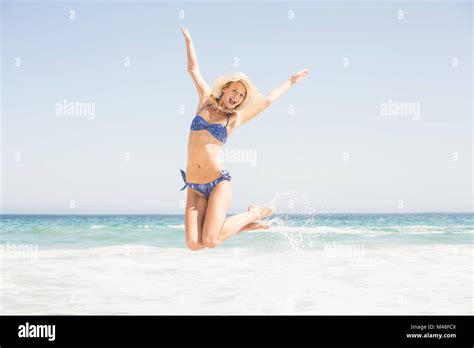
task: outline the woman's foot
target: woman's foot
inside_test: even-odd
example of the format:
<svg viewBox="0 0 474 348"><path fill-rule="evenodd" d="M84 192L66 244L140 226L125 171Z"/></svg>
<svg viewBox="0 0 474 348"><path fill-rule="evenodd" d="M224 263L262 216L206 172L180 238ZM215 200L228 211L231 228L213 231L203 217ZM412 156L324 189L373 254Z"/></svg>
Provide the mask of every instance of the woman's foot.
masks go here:
<svg viewBox="0 0 474 348"><path fill-rule="evenodd" d="M262 219L266 217L270 216L275 213L275 208L271 207L272 206L267 207L263 207L255 205L251 205L248 207L248 211L254 213L256 217L256 220Z"/></svg>
<svg viewBox="0 0 474 348"><path fill-rule="evenodd" d="M254 223L250 223L243 227L240 231L261 230L265 230L269 229L269 225L267 224L258 223L252 222Z"/></svg>

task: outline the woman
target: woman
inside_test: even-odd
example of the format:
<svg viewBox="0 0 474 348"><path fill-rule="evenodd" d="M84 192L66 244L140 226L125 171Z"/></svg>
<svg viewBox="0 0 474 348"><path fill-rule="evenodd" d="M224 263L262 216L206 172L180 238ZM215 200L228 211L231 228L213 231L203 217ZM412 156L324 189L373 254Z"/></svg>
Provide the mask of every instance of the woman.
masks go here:
<svg viewBox="0 0 474 348"><path fill-rule="evenodd" d="M186 43L188 64L187 68L199 95L199 104L196 110L196 115L192 122L188 142L188 160L186 172L180 171L186 185L181 189L188 187L185 217L186 242L189 249L198 250L206 247L213 248L240 231L260 229L268 229L268 226L257 221L274 214L273 208L251 205L246 212L228 217L226 215L231 203L231 177L229 172L220 166L219 155L229 135L233 133L235 129L249 122L268 107L292 86L300 81L310 72L306 68L292 76L280 86L262 98L255 87L245 74L237 73L228 78L222 77L217 79L213 91L209 88L200 73L197 59L190 34L187 28L181 27Z"/></svg>

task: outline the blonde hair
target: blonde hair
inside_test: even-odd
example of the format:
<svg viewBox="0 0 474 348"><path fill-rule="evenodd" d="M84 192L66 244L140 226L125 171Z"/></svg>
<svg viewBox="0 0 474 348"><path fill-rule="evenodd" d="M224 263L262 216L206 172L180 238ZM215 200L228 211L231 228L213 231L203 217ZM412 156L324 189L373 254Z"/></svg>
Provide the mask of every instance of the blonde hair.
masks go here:
<svg viewBox="0 0 474 348"><path fill-rule="evenodd" d="M246 90L246 94L243 101L234 109L226 109L225 106L221 107L224 111L230 113L240 109L244 109L255 104L262 99L262 95L246 74L241 72L237 72L230 75L222 75L216 78L214 81L211 94L208 98L215 108L219 108L218 104L223 94L223 90L228 87L234 82L241 82L244 86Z"/></svg>

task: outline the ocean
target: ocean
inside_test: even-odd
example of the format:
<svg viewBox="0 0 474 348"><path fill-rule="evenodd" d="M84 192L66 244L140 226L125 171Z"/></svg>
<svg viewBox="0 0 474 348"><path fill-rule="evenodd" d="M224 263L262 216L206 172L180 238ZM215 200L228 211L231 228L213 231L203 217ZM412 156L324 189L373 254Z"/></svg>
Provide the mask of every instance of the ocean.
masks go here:
<svg viewBox="0 0 474 348"><path fill-rule="evenodd" d="M184 235L184 217L180 215L1 215L0 265L2 272L0 314L306 314L473 314L473 253L474 213L426 213L421 214L279 214L267 219L271 230L242 232L216 248L192 251L186 249Z"/></svg>

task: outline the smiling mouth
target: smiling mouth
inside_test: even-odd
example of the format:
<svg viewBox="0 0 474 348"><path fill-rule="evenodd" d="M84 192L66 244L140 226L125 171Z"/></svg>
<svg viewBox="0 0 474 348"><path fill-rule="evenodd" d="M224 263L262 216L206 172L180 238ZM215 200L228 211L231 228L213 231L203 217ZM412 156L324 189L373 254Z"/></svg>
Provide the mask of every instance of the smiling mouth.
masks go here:
<svg viewBox="0 0 474 348"><path fill-rule="evenodd" d="M231 99L229 99L230 106L231 105L233 106L237 104L237 102Z"/></svg>

